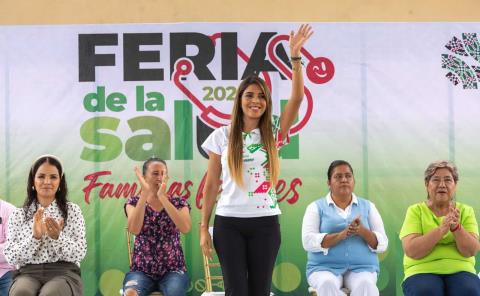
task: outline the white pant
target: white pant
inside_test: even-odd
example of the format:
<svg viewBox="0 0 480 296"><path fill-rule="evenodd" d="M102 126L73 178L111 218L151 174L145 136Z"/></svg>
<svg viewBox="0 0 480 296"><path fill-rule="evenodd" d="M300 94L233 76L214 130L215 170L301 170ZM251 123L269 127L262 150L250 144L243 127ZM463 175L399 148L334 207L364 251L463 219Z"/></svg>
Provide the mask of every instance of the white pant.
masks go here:
<svg viewBox="0 0 480 296"><path fill-rule="evenodd" d="M376 285L377 279L377 273L373 272L359 272L359 273L348 271L342 275L337 276L329 271L319 271L311 274L308 278L308 282L311 287L315 288L318 296L344 296L345 294L340 290L342 286L349 289L351 296L378 296L379 292Z"/></svg>

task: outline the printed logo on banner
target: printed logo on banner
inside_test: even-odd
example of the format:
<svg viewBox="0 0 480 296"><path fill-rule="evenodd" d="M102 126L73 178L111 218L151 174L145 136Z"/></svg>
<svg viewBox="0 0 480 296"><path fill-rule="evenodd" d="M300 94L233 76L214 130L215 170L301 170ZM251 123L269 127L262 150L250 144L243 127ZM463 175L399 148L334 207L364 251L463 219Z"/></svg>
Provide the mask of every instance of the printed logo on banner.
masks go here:
<svg viewBox="0 0 480 296"><path fill-rule="evenodd" d="M476 33L463 33L461 39L455 36L444 46L454 54L442 54L442 67L450 71L445 76L455 85L462 85L464 89L478 89L480 81L480 43L478 40Z"/></svg>
<svg viewBox="0 0 480 296"><path fill-rule="evenodd" d="M127 138L125 142L115 134L121 122L119 118L100 114L107 111L118 113L127 110L129 98L122 92L108 89L103 85L97 85L95 90L85 95L83 99L84 109L96 115L83 123L80 132L84 145L80 158L92 162L105 162L115 160L124 152L131 160L142 161L154 155L166 160L192 160L194 143L200 155L208 157L200 146L209 134L216 128L229 123L230 115L225 106L232 103L240 80L253 73L260 75L271 89L274 78L289 85L292 74L289 58L284 47L288 42L289 36L270 32L260 32L250 56L238 45L237 32L223 32L210 35L194 32L177 32L169 34L170 75L165 75L164 68L142 68L141 63L160 63L160 50L145 49L145 46L158 46L163 44L164 33L125 33L121 35L123 42L123 52L114 54L111 48L119 44L119 34L79 34L79 82L96 82L96 71L101 67L123 65L123 82L172 81L174 86L185 99L168 100L163 92L149 90L145 85L136 85L133 109L138 112L153 112L150 116L143 115L128 119L126 123L132 132L143 132ZM85 202L89 203L91 190L100 187L99 198L125 198L134 195L138 190L137 184L99 182L99 178L111 175L112 171L98 171L84 177L88 185L84 188ZM325 84L333 78L335 70L333 62L327 57L316 57L305 48L302 51L306 67L306 80L314 84ZM313 98L307 82L305 89L304 111L291 128L291 143L281 151L281 157L289 159L299 159L299 132L308 123L313 111ZM278 203L284 200L293 205L298 199L297 187L303 184L298 177L288 182L282 179L277 184ZM190 197L193 183L190 179L183 182L171 182L168 193L186 198ZM197 189L196 206L201 209L202 188L205 180L204 175ZM168 107L173 107L173 126L162 117ZM285 97L281 102L281 107L287 101ZM118 62L123 59L123 64Z"/></svg>
<svg viewBox="0 0 480 296"><path fill-rule="evenodd" d="M279 35L263 32L259 37L253 53L249 56L231 40L236 40L236 33L219 33L209 36L214 46L220 39L223 47L226 43L230 48L230 53L236 53L235 57L230 56L231 62L221 64L228 67L225 72L229 69L237 72L238 58L242 60L247 64L242 78L252 73L260 73L271 90L271 72L277 72L284 78L292 79L292 75L287 56L281 44L282 41L288 41L289 35ZM206 153L199 147L214 129L229 123L230 114L220 111L213 105L209 105L207 101L221 100L233 100L236 93L236 86L230 86L226 88L220 87L207 87L203 89L207 91L203 100L181 81L195 72L195 63L191 58L183 57L175 61L173 76L174 83L178 88L192 103L200 112L197 122L197 141L198 151L207 159ZM330 59L323 57L315 57L304 47L301 52L307 61L306 74L311 83L320 84L326 83L332 79L334 74L334 66ZM305 85L306 111L303 116L290 130L291 135L295 135L306 125L313 111L313 99L309 87ZM296 153L281 155L285 158L298 159L298 146ZM230 75L236 78L236 73Z"/></svg>

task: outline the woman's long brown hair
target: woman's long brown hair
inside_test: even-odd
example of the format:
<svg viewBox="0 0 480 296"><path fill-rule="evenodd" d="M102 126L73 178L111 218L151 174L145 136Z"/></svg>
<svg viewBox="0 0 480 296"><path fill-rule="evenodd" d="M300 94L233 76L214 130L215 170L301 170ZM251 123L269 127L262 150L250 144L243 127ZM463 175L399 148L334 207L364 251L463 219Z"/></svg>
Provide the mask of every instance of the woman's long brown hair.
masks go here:
<svg viewBox="0 0 480 296"><path fill-rule="evenodd" d="M242 96L246 88L252 84L257 84L264 93L267 105L265 111L259 121L259 127L261 135L261 141L263 146L267 152L269 178L267 175L267 180L270 181L271 186L275 186L279 176L279 159L272 128L272 103L271 94L265 82L255 74L244 79L240 84L237 90L231 117L231 128L229 134L228 153L227 157L230 174L235 183L241 187L244 187L243 172L243 140L242 136L243 126L243 111L241 105Z"/></svg>

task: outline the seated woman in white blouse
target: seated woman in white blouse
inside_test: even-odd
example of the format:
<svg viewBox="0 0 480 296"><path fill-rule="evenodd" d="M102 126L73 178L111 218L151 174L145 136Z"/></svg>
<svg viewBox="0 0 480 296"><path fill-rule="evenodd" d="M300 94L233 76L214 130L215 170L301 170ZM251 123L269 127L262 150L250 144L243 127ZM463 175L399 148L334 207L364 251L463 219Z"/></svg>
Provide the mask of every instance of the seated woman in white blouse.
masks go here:
<svg viewBox="0 0 480 296"><path fill-rule="evenodd" d="M85 223L79 206L67 200L67 187L64 170L59 159L52 155L45 155L38 158L32 166L28 177L27 196L23 208L16 209L10 218L7 236L7 243L4 251L7 262L20 268L14 273L13 281L9 294L14 296L45 295L79 296L83 294L83 286L80 275L80 262L84 257L86 253Z"/></svg>
<svg viewBox="0 0 480 296"><path fill-rule="evenodd" d="M303 220L302 231L302 240L304 248L308 253L307 270L307 278L309 285L315 288L318 295L327 296L339 296L345 294L340 290L344 286L351 291L351 296L375 296L380 294L376 285L379 269L377 254L386 251L388 242L381 216L373 203L365 199L356 196L353 192L355 181L352 167L348 162L341 160L335 160L329 167L327 174L330 191L328 195L313 202L308 206Z"/></svg>

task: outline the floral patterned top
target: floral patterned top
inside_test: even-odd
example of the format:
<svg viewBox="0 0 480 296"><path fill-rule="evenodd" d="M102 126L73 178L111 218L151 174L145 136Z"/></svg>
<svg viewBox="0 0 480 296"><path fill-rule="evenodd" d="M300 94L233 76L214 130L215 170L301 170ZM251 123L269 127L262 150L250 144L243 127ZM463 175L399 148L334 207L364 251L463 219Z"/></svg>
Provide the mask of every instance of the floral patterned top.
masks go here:
<svg viewBox="0 0 480 296"><path fill-rule="evenodd" d="M86 255L87 247L85 231L85 222L80 207L72 202L67 202L68 217L64 227L57 240L52 239L45 233L41 239L34 238L32 229L33 225L33 218L25 220L24 212L23 208L16 209L10 217L8 224L7 242L4 251L7 261L11 264L20 267L29 264L34 264L51 263L60 261L71 262L80 266L80 263ZM48 207L44 208L44 216L56 219L57 221L63 217L55 199ZM28 210L29 218L33 216L40 204L33 203Z"/></svg>
<svg viewBox="0 0 480 296"><path fill-rule="evenodd" d="M139 271L143 272L155 280L161 279L166 273L174 271L186 272L186 268L183 251L181 246L180 233L173 222L164 209L158 212L147 205L145 211L144 223L141 232L135 237L134 249L132 261L131 271ZM177 197L171 197L170 202L178 209L185 207L191 209L189 205L183 198ZM126 204L135 206L140 198L137 196L128 199Z"/></svg>

